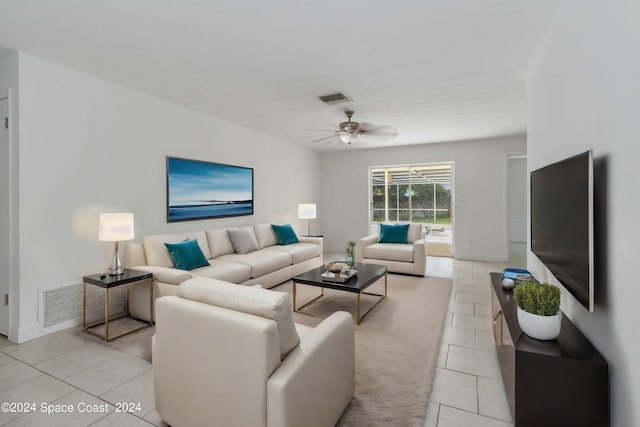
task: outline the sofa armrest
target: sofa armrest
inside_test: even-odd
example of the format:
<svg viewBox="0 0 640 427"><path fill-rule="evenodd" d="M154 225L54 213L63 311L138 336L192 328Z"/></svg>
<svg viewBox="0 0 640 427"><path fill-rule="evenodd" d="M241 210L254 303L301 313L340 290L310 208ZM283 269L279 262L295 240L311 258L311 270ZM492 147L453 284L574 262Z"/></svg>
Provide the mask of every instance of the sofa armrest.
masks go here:
<svg viewBox="0 0 640 427"><path fill-rule="evenodd" d="M354 322L352 316L345 312L336 312L327 318L310 333L300 343L283 361L267 382L267 427L285 427L306 426L317 427L335 425L353 396L355 387L355 363Z"/></svg>
<svg viewBox="0 0 640 427"><path fill-rule="evenodd" d="M320 245L322 245L323 241L322 237L302 236L298 236L298 240L302 243L312 243Z"/></svg>
<svg viewBox="0 0 640 427"><path fill-rule="evenodd" d="M361 239L356 242L355 253L356 251L356 262L363 262L364 258L364 251L366 247L371 245L377 243L379 239L379 235L371 235Z"/></svg>
<svg viewBox="0 0 640 427"><path fill-rule="evenodd" d="M424 276L426 273L427 251L427 244L426 237L418 240L413 243L414 249L413 248L414 256L414 274Z"/></svg>
<svg viewBox="0 0 640 427"><path fill-rule="evenodd" d="M133 269L153 273L153 279L159 282L161 282L175 285L179 285L183 282L193 277L189 271L166 267L154 266L141 265L141 266L130 267Z"/></svg>
<svg viewBox="0 0 640 427"><path fill-rule="evenodd" d="M322 255L323 251L323 238L321 237L300 236L298 236L298 237L299 241L302 243L307 243L318 244L320 247L320 252Z"/></svg>

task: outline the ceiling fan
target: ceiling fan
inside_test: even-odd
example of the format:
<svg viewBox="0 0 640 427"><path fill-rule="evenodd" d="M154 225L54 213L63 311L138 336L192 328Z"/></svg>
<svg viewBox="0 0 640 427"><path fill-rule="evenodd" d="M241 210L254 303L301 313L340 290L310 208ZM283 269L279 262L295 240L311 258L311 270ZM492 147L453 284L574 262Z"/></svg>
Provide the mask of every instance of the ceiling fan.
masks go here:
<svg viewBox="0 0 640 427"><path fill-rule="evenodd" d="M386 140L398 136L398 131L390 126L377 126L366 123L360 123L351 120L354 114L353 110L345 110L345 114L348 120L340 123L337 130L330 131L332 135L324 136L312 142L320 142L331 143L335 141L341 141L346 144L350 145L355 142L361 137L375 137L379 139Z"/></svg>

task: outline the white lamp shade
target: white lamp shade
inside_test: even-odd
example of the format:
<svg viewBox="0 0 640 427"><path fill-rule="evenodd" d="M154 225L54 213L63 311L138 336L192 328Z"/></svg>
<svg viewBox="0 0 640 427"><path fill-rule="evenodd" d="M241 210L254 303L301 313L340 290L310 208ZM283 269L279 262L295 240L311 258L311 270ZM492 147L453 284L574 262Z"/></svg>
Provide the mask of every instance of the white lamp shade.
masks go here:
<svg viewBox="0 0 640 427"><path fill-rule="evenodd" d="M314 203L308 203L306 204L299 204L298 207L298 218L301 219L315 219L316 217L316 204Z"/></svg>
<svg viewBox="0 0 640 427"><path fill-rule="evenodd" d="M133 213L105 213L100 214L99 237L99 241L117 241L132 240L134 237L134 220Z"/></svg>

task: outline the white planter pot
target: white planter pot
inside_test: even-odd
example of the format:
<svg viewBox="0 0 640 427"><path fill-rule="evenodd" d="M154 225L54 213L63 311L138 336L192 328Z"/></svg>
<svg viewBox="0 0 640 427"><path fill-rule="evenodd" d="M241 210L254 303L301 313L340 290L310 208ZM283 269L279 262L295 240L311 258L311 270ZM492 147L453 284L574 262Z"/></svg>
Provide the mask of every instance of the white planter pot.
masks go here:
<svg viewBox="0 0 640 427"><path fill-rule="evenodd" d="M529 313L517 307L517 316L520 327L524 333L533 338L541 340L553 340L559 336L561 328L562 312L560 310L555 316L541 316Z"/></svg>

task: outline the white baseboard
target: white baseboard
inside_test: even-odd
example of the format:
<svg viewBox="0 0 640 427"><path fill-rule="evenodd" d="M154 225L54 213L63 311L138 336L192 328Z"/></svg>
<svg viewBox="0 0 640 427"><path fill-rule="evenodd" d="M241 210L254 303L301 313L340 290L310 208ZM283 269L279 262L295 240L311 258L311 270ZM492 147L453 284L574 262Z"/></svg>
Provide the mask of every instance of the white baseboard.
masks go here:
<svg viewBox="0 0 640 427"><path fill-rule="evenodd" d="M453 258L460 260L480 261L497 262L509 262L509 255L505 254L500 255L498 254L476 253L470 252L463 253L456 251Z"/></svg>
<svg viewBox="0 0 640 427"><path fill-rule="evenodd" d="M37 338L41 336L46 335L42 330L40 325L36 322L33 322L22 326L18 328L11 326L9 332L9 341L19 344Z"/></svg>

